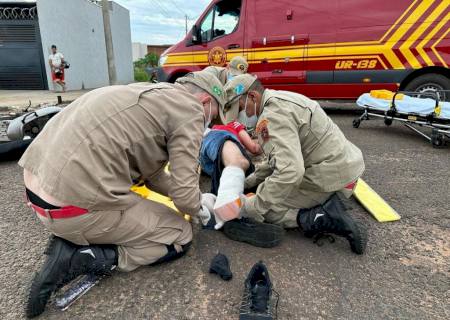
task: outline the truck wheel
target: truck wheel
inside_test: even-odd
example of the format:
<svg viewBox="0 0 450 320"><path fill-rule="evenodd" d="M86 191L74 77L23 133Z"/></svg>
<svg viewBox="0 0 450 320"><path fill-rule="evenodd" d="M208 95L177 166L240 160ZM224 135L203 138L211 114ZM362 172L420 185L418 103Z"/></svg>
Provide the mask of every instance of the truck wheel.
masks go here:
<svg viewBox="0 0 450 320"><path fill-rule="evenodd" d="M410 91L424 93L417 96L422 98L426 97L435 98L434 94L427 94L427 92L435 91L440 90L450 90L450 79L446 76L439 74L431 73L422 75L414 79L405 86L405 91ZM450 92L438 94L440 99L444 101L450 101Z"/></svg>

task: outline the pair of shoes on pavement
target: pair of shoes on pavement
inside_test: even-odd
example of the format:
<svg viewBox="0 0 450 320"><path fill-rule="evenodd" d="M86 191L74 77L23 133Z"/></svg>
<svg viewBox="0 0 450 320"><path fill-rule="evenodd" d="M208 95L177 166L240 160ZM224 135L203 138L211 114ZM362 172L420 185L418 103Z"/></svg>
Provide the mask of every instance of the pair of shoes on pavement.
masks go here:
<svg viewBox="0 0 450 320"><path fill-rule="evenodd" d="M357 254L363 254L365 250L367 241L367 234L363 225L352 218L346 211L344 204L337 194L333 194L324 204L308 209L300 209L297 216L297 222L306 237L318 239L325 237L333 238L329 235L335 235L343 237L348 240L351 250ZM226 236L233 240L248 243L255 246L267 248L274 247L281 243L285 233L284 229L277 225L258 222L249 218L240 218L225 223L223 230Z"/></svg>

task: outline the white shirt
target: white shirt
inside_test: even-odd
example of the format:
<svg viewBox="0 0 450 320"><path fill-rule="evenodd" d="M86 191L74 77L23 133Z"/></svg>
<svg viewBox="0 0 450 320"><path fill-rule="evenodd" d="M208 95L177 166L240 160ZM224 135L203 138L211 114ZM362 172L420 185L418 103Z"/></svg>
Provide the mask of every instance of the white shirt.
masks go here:
<svg viewBox="0 0 450 320"><path fill-rule="evenodd" d="M49 58L52 62L53 67L58 68L60 68L62 63L62 59L64 59L64 57L62 53L58 52L57 53L49 55Z"/></svg>

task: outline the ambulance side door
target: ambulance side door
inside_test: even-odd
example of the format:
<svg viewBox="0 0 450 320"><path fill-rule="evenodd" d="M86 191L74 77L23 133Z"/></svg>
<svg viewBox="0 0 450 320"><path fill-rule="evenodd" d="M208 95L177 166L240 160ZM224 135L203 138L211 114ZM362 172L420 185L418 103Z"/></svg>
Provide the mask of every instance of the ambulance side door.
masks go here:
<svg viewBox="0 0 450 320"><path fill-rule="evenodd" d="M241 16L242 9L244 6L244 0L222 0L214 3L196 27L199 40L196 44L192 46L193 60L193 64L201 66L203 68L209 65L219 66L224 67L230 59L237 55L242 55L243 51L244 26L244 22Z"/></svg>
<svg viewBox="0 0 450 320"><path fill-rule="evenodd" d="M304 83L306 79L304 63L305 49L309 41L308 34L302 32L298 26L301 19L300 5L296 1L282 2L263 0L261 1L251 1L247 6L247 10L254 13L251 17L247 15L247 25L246 29L247 39L247 45L249 48L248 56L250 64L249 72L257 75L264 85L275 89L288 90L293 90L296 85Z"/></svg>

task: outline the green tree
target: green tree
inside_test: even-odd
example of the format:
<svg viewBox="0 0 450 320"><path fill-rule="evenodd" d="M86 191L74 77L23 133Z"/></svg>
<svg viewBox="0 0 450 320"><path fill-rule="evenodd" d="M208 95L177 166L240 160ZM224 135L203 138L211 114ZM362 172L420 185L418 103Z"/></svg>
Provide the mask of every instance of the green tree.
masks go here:
<svg viewBox="0 0 450 320"><path fill-rule="evenodd" d="M150 67L156 67L158 64L159 56L154 53L148 53L145 57L138 60L139 61L134 62L135 67L141 68Z"/></svg>
<svg viewBox="0 0 450 320"><path fill-rule="evenodd" d="M135 81L140 82L145 82L150 80L148 75L146 71L146 68L151 67L156 67L158 64L159 56L154 53L148 53L145 57L138 60L138 61L134 62L134 75Z"/></svg>

